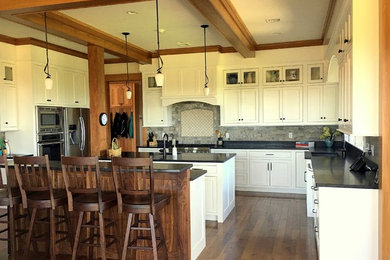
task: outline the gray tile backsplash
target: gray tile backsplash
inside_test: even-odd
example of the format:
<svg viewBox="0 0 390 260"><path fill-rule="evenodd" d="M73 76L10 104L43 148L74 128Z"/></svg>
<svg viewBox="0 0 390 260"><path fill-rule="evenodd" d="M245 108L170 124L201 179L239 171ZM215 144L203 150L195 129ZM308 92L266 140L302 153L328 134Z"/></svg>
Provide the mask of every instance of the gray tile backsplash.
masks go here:
<svg viewBox="0 0 390 260"><path fill-rule="evenodd" d="M217 137L214 130L218 130L224 134L224 139L226 140L225 134L229 132L230 140L235 141L313 141L320 140L319 137L321 135L323 126L246 126L224 127L220 126L220 107L198 102L183 102L172 105L172 127L150 127L146 130L155 134L159 140L162 139L162 133L173 134L175 139L177 139L180 143L201 144L207 144L216 143ZM182 122L188 122L180 117L186 114L181 112L183 111L197 109L208 110L213 112L213 128L214 136L183 136L181 132L182 128ZM289 139L289 133L292 133L293 138ZM328 126L333 129L338 126ZM202 128L202 124L196 127Z"/></svg>

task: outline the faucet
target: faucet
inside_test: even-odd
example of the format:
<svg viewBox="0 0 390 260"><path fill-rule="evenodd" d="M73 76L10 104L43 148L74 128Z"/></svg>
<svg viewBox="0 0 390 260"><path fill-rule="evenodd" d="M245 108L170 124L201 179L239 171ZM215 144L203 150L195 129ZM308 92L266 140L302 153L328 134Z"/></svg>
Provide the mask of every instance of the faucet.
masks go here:
<svg viewBox="0 0 390 260"><path fill-rule="evenodd" d="M168 141L168 134L165 133L163 136L163 156L165 159L166 155L166 141Z"/></svg>

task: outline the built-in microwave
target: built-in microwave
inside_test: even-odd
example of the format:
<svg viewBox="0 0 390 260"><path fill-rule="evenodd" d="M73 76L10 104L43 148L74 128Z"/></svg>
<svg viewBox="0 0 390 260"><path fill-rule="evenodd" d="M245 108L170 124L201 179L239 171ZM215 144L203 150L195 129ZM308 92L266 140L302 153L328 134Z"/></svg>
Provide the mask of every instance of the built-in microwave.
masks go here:
<svg viewBox="0 0 390 260"><path fill-rule="evenodd" d="M63 132L63 116L64 112L62 107L44 107L38 106L37 109L37 133L40 134L44 133Z"/></svg>

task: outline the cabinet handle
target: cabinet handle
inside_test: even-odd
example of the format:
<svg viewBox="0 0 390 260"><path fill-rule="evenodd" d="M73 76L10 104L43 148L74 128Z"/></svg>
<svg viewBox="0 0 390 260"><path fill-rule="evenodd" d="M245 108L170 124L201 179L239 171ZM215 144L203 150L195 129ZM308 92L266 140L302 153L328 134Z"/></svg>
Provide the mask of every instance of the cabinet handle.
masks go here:
<svg viewBox="0 0 390 260"><path fill-rule="evenodd" d="M318 199L314 199L314 204L319 204L319 203Z"/></svg>
<svg viewBox="0 0 390 260"><path fill-rule="evenodd" d="M269 161L267 164L267 171L269 171Z"/></svg>
<svg viewBox="0 0 390 260"><path fill-rule="evenodd" d="M315 191L319 190L318 189L318 187L311 186L311 189Z"/></svg>
<svg viewBox="0 0 390 260"><path fill-rule="evenodd" d="M349 40L348 39L344 39L344 43L349 43Z"/></svg>
<svg viewBox="0 0 390 260"><path fill-rule="evenodd" d="M47 102L51 102L51 99L47 99Z"/></svg>
<svg viewBox="0 0 390 260"><path fill-rule="evenodd" d="M306 177L307 171L304 171L304 182L308 182L307 181Z"/></svg>
<svg viewBox="0 0 390 260"><path fill-rule="evenodd" d="M338 53L342 53L344 51L340 49L339 48Z"/></svg>
<svg viewBox="0 0 390 260"><path fill-rule="evenodd" d="M316 214L318 212L314 209L312 209L312 213Z"/></svg>
<svg viewBox="0 0 390 260"><path fill-rule="evenodd" d="M272 161L270 164L270 171L272 171Z"/></svg>
<svg viewBox="0 0 390 260"><path fill-rule="evenodd" d="M75 101L75 103L79 103L79 101Z"/></svg>
<svg viewBox="0 0 390 260"><path fill-rule="evenodd" d="M273 156L275 154L265 154L268 155Z"/></svg>
<svg viewBox="0 0 390 260"><path fill-rule="evenodd" d="M350 121L347 119L342 120L345 122L346 122Z"/></svg>
<svg viewBox="0 0 390 260"><path fill-rule="evenodd" d="M342 119L340 118L338 118L338 121L342 121Z"/></svg>
<svg viewBox="0 0 390 260"><path fill-rule="evenodd" d="M314 229L317 234L319 231L319 227L318 226L314 226Z"/></svg>
<svg viewBox="0 0 390 260"><path fill-rule="evenodd" d="M7 78L3 78L3 80L7 80Z"/></svg>

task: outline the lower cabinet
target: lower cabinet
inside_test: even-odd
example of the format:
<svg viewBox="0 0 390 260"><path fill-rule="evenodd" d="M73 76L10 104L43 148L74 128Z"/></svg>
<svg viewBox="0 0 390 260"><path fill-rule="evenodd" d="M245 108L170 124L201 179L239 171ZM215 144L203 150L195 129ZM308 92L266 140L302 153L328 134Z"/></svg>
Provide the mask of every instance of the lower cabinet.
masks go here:
<svg viewBox="0 0 390 260"><path fill-rule="evenodd" d="M274 150L254 149L250 150L236 149L212 149L211 153L236 153L235 172L235 189L239 191L283 192L290 193L306 193L304 176L306 164L304 158L304 151L288 150Z"/></svg>
<svg viewBox="0 0 390 260"><path fill-rule="evenodd" d="M11 84L2 84L0 87L1 104L0 105L1 110L0 113L0 131L9 131L18 129L18 117L17 96L16 89L15 85Z"/></svg>
<svg viewBox="0 0 390 260"><path fill-rule="evenodd" d="M196 259L205 247L206 245L206 223L205 194L205 175L203 175L194 180L190 182L190 217L191 221L190 225L191 231L191 259Z"/></svg>
<svg viewBox="0 0 390 260"><path fill-rule="evenodd" d="M317 243L318 249L319 259L323 260L332 259L359 260L372 259L379 259L379 236L378 232L379 228L379 189L373 189L347 188L325 187L318 187L318 214L317 212L318 220L315 229L318 239Z"/></svg>

